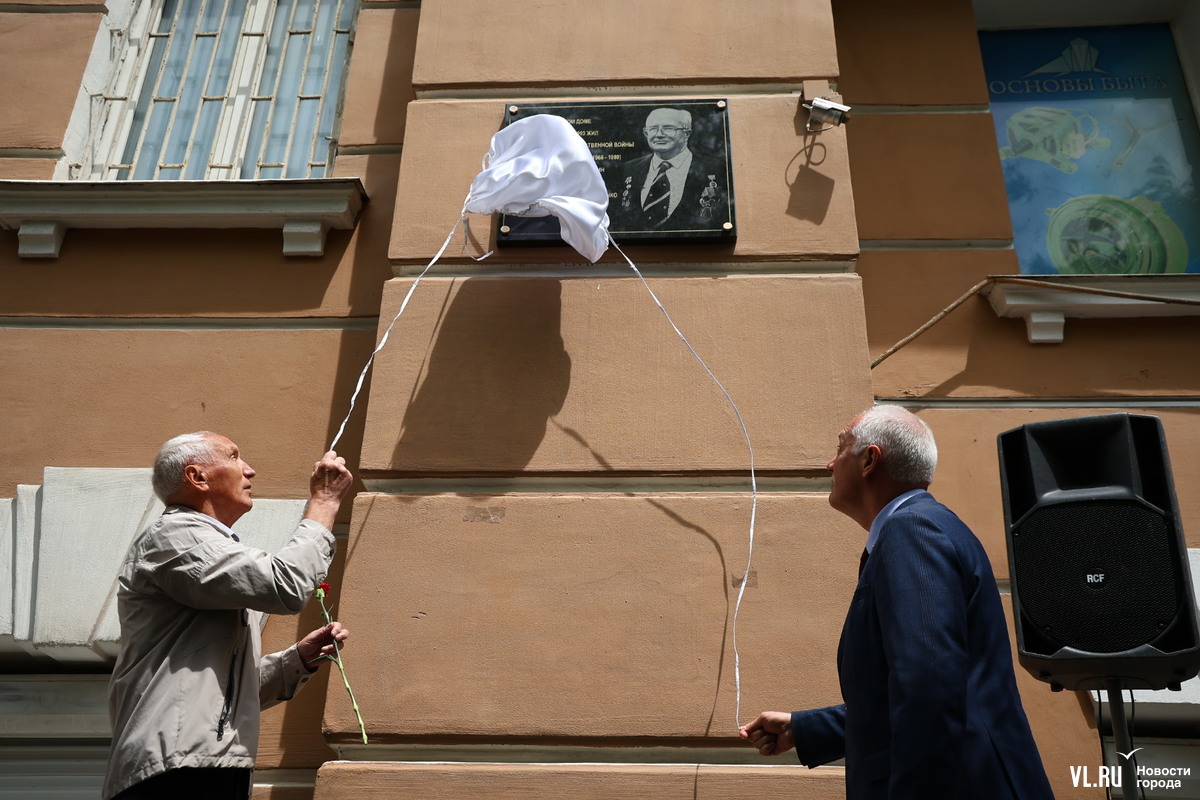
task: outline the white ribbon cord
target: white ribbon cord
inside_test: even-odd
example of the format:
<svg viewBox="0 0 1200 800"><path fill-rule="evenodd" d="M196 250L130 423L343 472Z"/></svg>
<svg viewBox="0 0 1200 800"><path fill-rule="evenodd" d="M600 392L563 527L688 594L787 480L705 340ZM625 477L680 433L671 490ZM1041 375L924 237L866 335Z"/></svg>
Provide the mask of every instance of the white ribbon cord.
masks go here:
<svg viewBox="0 0 1200 800"><path fill-rule="evenodd" d="M666 319L683 343L721 391L735 415L741 428L749 453L749 469L752 492L752 503L749 527L749 542L746 568L738 592L731 627L731 632L734 660L735 684L735 728L740 728L741 683L740 670L740 658L737 641L737 622L753 559L753 554L758 496L756 479L754 451L748 431L740 411L728 391L696 351L674 322L637 267L609 234L609 243L621 254L647 291Z"/></svg>
<svg viewBox="0 0 1200 800"><path fill-rule="evenodd" d="M460 224L464 224L467 215L464 211L449 233L439 250L418 276L410 287L403 300L398 311L388 326L378 344L370 355L358 378L356 386L352 394L349 409L328 449L334 450L343 433L354 410L357 398L375 357L385 345L395 324L405 310L409 301L422 278L444 253Z"/></svg>

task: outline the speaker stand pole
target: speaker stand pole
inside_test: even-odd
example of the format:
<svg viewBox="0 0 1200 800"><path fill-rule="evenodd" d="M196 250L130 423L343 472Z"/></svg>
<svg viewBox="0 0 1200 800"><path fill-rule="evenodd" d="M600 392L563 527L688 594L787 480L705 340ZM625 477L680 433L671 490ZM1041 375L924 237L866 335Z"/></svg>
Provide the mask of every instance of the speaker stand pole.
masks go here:
<svg viewBox="0 0 1200 800"><path fill-rule="evenodd" d="M1130 734L1123 707L1122 688L1120 678L1108 678L1106 684L1110 707L1110 715L1121 778L1121 795L1124 800L1137 800L1137 779L1132 754L1128 757L1121 754L1132 751Z"/></svg>

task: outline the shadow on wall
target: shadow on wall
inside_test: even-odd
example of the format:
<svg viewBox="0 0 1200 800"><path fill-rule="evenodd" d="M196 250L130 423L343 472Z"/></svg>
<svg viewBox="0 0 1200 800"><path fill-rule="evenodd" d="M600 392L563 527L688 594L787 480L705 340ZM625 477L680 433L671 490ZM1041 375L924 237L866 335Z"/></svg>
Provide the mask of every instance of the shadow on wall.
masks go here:
<svg viewBox="0 0 1200 800"><path fill-rule="evenodd" d="M794 125L797 136L801 138L801 147L785 168L784 180L790 190L786 214L796 219L808 221L818 225L823 222L828 212L835 186L835 180L822 172L822 167L828 155L828 147L819 139L819 135L806 130L808 112L798 103Z"/></svg>
<svg viewBox="0 0 1200 800"><path fill-rule="evenodd" d="M476 465L480 472L518 471L528 465L546 435L547 420L560 410L570 385L571 361L561 338L561 283L555 280L539 279L497 281L486 277L463 280L444 310L416 394L407 408L392 462L434 471L466 463Z"/></svg>
<svg viewBox="0 0 1200 800"><path fill-rule="evenodd" d="M732 634L731 623L732 610L730 592L730 586L739 587L745 576L731 578L724 551L719 540L706 528L689 520L663 502L646 495L645 502L657 509L681 527L694 531L710 541L719 560L722 587L725 603L725 614L720 645L716 650L715 660L717 668L713 700L705 726L705 736L712 736L726 663L725 653ZM583 435L575 429L564 426L552 418L551 423L587 450L599 466L608 471L612 471L611 464L602 454L595 450ZM751 572L751 586L757 585Z"/></svg>
<svg viewBox="0 0 1200 800"><path fill-rule="evenodd" d="M785 171L785 178L790 190L788 206L785 213L794 218L809 221L818 225L823 222L828 212L836 182L819 170L828 154L824 143L816 142L811 135L806 137L804 146L792 159Z"/></svg>

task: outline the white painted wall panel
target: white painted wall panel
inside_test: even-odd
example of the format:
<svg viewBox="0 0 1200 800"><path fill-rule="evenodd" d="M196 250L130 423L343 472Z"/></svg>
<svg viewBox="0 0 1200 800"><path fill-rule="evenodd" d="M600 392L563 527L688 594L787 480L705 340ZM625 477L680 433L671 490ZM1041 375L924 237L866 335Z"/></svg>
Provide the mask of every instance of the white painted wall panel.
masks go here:
<svg viewBox="0 0 1200 800"><path fill-rule="evenodd" d="M28 654L36 654L32 641L37 555L42 487L35 485L18 485L14 506L13 595L13 637Z"/></svg>
<svg viewBox="0 0 1200 800"><path fill-rule="evenodd" d="M111 649L91 647L108 607L116 602L116 577L129 546L136 534L161 513L162 504L152 493L149 469L63 468L47 467L44 473L33 634L34 646L61 662L88 663L103 662L112 656Z"/></svg>

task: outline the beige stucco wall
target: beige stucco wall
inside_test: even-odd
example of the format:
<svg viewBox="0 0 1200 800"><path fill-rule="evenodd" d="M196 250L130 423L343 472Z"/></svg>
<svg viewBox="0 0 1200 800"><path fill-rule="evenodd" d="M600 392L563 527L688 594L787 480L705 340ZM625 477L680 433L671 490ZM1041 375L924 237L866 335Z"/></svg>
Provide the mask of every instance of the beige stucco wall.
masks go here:
<svg viewBox="0 0 1200 800"><path fill-rule="evenodd" d="M742 472L750 458L741 426L724 395L682 343L637 278L475 278L422 280L392 333L393 343L376 357L362 468L370 476L419 473ZM870 402L859 285L856 275L652 278L647 283L738 406L754 446L759 470L823 471L832 430ZM387 286L380 319L390 321L413 285L411 279L396 279Z"/></svg>
<svg viewBox="0 0 1200 800"><path fill-rule="evenodd" d="M958 106L987 104L987 98L972 6L960 0L931 0L917 4L899 4L882 0L834 0L832 6L840 72L839 87L854 104L861 106Z"/></svg>
<svg viewBox="0 0 1200 800"><path fill-rule="evenodd" d="M5 179L16 180L49 180L53 177L54 161L48 157L44 158L40 157L18 158L0 158L0 173Z"/></svg>
<svg viewBox="0 0 1200 800"><path fill-rule="evenodd" d="M342 148L397 146L404 141L407 106L415 94L412 82L413 58L418 22L421 12L419 8L379 8L364 2L358 18L354 46L349 65L339 142Z"/></svg>
<svg viewBox="0 0 1200 800"><path fill-rule="evenodd" d="M920 400L1001 398L1019 404L1023 398L1082 398L1097 402L1117 398L1194 397L1200 394L1200 372L1195 367L1198 350L1196 318L1067 319L1062 344L1036 345L1029 343L1023 319L997 317L987 300L976 294L931 329L878 365L872 372L877 396ZM858 261L866 306L869 345L873 359L877 358L990 275L1017 273L1016 259L1011 250L948 250L938 251L865 251Z"/></svg>
<svg viewBox="0 0 1200 800"><path fill-rule="evenodd" d="M347 624L376 631L355 648L355 666L374 677L356 690L370 736L383 743L426 737L464 741L498 739L684 744L710 738L737 747L732 637L734 604L748 556L749 492L732 493L413 495L363 494L356 501L342 598ZM781 703L833 704L838 698L833 660L842 614L853 588L861 542L852 523L831 510L821 494L765 494L760 497L753 564L738 623L745 718ZM353 740L358 728L343 690L330 691L325 720L335 741Z"/></svg>
<svg viewBox="0 0 1200 800"><path fill-rule="evenodd" d="M83 76L83 72L101 19L98 7L79 13L0 13L0 73L4 78L0 83L0 107L6 110L0 117L0 149L44 151L49 158L57 157Z"/></svg>
<svg viewBox="0 0 1200 800"><path fill-rule="evenodd" d="M983 158L997 149L990 115L983 113L907 114L863 115L847 128L860 238L867 240L1006 240L1011 238L1007 202L998 155Z"/></svg>
<svg viewBox="0 0 1200 800"><path fill-rule="evenodd" d="M258 472L254 489L262 497L305 497L312 465L326 447L343 415L358 371L372 345L370 331L317 330L96 329L84 327L11 327L0 329L0 373L26 378L3 380L0 403L8 410L7 455L0 495L12 497L17 483L38 484L45 466L147 467L163 441L178 433L202 429L218 430L236 441ZM357 434L352 430L344 450L357 462Z"/></svg>
<svg viewBox="0 0 1200 800"><path fill-rule="evenodd" d="M994 435L1027 421L1119 408L1163 417L1180 487L1199 477L1181 458L1200 436L1195 412L1162 404L1200 394L1193 320L1068 321L1063 345L1030 346L1021 320L1000 319L977 297L876 369L868 362L989 274L1018 271L970 6L966 0L753 2L547 3L479 8L464 0L418 4L366 1L361 10L347 81L336 174L361 178L370 198L354 231L332 232L323 258L283 258L277 231L70 231L57 261L19 260L15 232L0 230L0 404L8 458L0 469L0 497L39 479L45 466L144 466L165 437L204 427L233 435L259 472L255 490L272 497L302 497L308 471L344 415L359 369L411 283L448 234L508 101L696 96L728 98L739 232L736 244L627 248L677 322L741 407L765 476L754 571L740 619L744 712L836 701L833 655L861 537L806 481L820 478L840 424L876 397L910 403L936 429L943 457L934 491L980 533L999 575L1007 575ZM455 243L419 290L377 362L340 449L372 487L340 516L351 529L332 574L336 607L355 632L346 660L372 733L384 746L515 742L570 749L593 737L613 747L649 739L692 747L733 748L731 613L748 534L747 458L735 417L616 254L589 268L567 248L505 248L477 266L468 259L494 246L493 220L473 216L467 253ZM339 747L353 747L354 726L340 682L322 676L297 699L265 714L260 767L319 771L316 797L456 797L483 786L495 796L841 797L841 772L771 766L568 767L331 763ZM0 107L0 179L49 179L102 12L100 7L45 0L39 14L0 11ZM1098 797L1098 791L1072 788L1067 766L1096 761L1089 708L1018 671L1019 687L1059 798ZM808 136L799 93L839 96L856 109L848 126ZM267 646L282 647L320 622L316 607L268 626ZM313 796L309 787L281 786L255 795L284 800ZM1200 525L1198 502L1181 491L1185 531ZM478 495L480 476L505 480L493 495Z"/></svg>
<svg viewBox="0 0 1200 800"><path fill-rule="evenodd" d="M423 6L413 76L418 91L461 95L510 87L543 87L561 97L564 87L631 86L794 84L808 78L828 78L837 74L832 18L827 0L792 3L752 0L731 4L713 0L660 0L654 3L621 0L605 3L540 3L534 8L489 13L478 18L479 8L469 0L451 0Z"/></svg>

